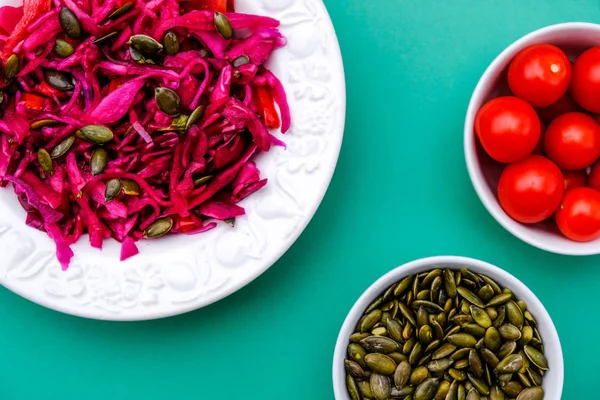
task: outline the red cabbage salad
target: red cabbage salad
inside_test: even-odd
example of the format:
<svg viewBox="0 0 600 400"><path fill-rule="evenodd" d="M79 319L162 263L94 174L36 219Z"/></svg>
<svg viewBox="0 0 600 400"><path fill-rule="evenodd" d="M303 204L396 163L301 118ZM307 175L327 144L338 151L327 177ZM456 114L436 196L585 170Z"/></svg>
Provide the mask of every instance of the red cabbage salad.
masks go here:
<svg viewBox="0 0 600 400"><path fill-rule="evenodd" d="M237 203L267 184L252 160L256 154L284 144L269 133L269 128L280 128L284 134L290 127L290 113L282 83L263 65L274 50L286 45L277 20L268 17L234 13L232 0L25 0L23 7L0 7L0 187L11 186L27 214L26 224L47 233L56 243L57 258L65 270L74 254L70 248L86 232L93 247L102 248L103 240L111 237L122 243L121 261L138 253L135 241L171 234L194 234L213 229L219 220L231 224L246 211Z"/></svg>

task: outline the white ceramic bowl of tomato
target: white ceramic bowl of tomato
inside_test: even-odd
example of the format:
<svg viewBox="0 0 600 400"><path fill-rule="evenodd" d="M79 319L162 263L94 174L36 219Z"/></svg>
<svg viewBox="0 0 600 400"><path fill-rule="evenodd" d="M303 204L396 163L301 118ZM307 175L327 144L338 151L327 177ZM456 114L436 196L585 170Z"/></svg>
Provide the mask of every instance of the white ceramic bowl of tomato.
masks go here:
<svg viewBox="0 0 600 400"><path fill-rule="evenodd" d="M520 239L543 250L568 255L583 255L600 254L600 108L600 25L585 23L566 23L546 27L526 35L505 49L490 65L480 79L470 101L465 122L464 142L467 167L476 192L492 216L506 229Z"/></svg>

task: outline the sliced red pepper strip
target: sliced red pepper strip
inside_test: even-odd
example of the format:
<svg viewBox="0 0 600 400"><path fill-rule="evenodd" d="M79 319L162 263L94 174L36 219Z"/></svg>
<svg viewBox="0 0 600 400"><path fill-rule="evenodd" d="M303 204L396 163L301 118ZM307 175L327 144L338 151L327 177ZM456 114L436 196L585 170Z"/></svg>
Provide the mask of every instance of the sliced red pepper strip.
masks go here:
<svg viewBox="0 0 600 400"><path fill-rule="evenodd" d="M217 11L222 13L227 12L228 0L191 0L187 3L190 9L200 10Z"/></svg>
<svg viewBox="0 0 600 400"><path fill-rule="evenodd" d="M33 110L38 110L38 111L43 109L44 102L44 98L35 94L31 93L23 93L20 99L20 102L23 103L26 108Z"/></svg>
<svg viewBox="0 0 600 400"><path fill-rule="evenodd" d="M27 36L27 30L28 26L42 15L50 10L52 4L52 0L25 0L23 10L23 16L5 43L1 55L2 62L5 62L13 53L13 51L17 44Z"/></svg>
<svg viewBox="0 0 600 400"><path fill-rule="evenodd" d="M227 11L230 12L235 12L234 0L227 0Z"/></svg>
<svg viewBox="0 0 600 400"><path fill-rule="evenodd" d="M33 88L33 91L37 93L51 98L56 97L61 99L67 97L67 94L61 91L54 88L44 81Z"/></svg>
<svg viewBox="0 0 600 400"><path fill-rule="evenodd" d="M123 83L121 78L114 78L110 83L108 92L111 93L120 87Z"/></svg>
<svg viewBox="0 0 600 400"><path fill-rule="evenodd" d="M254 88L254 97L255 105L257 106L259 114L263 117L265 125L269 128L278 129L281 125L281 121L276 109L273 99L268 87L259 86Z"/></svg>
<svg viewBox="0 0 600 400"><path fill-rule="evenodd" d="M189 232L197 228L198 226L196 222L193 218L192 216L187 216L185 217L181 217L179 223L179 230L184 233Z"/></svg>

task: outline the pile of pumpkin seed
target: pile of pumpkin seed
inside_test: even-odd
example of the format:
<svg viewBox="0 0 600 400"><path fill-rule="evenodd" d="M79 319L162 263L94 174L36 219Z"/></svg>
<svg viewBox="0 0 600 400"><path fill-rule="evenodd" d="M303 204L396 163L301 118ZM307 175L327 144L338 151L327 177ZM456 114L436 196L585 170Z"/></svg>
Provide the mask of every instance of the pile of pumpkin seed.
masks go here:
<svg viewBox="0 0 600 400"><path fill-rule="evenodd" d="M352 400L368 399L441 400L540 400L544 398L542 379L549 368L535 318L527 309L527 305L516 298L510 289L501 287L489 277L463 269L437 269L405 277L390 287L367 308L349 339L345 362L347 390Z"/></svg>

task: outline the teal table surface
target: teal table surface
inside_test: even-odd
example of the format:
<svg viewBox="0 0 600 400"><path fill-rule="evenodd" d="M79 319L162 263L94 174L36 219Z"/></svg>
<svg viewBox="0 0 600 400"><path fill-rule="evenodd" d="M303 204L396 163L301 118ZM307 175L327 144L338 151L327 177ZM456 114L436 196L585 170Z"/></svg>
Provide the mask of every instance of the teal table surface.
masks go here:
<svg viewBox="0 0 600 400"><path fill-rule="evenodd" d="M470 95L484 69L500 51L520 36L546 25L569 21L600 22L600 3L596 0L343 0L325 0L340 39L345 64L348 96L347 125L344 144L335 177L324 201L305 233L278 263L246 288L208 308L170 319L136 323L113 323L80 319L45 309L0 288L0 400L42 399L287 399L332 399L331 368L334 345L343 320L355 300L376 279L395 266L417 258L435 255L464 255L488 261L513 273L534 291L552 315L562 341L566 373L563 400L597 399L597 368L600 349L593 341L599 329L600 257L573 258L555 255L535 249L513 237L494 221L477 198L467 175L462 148L463 119Z"/></svg>

